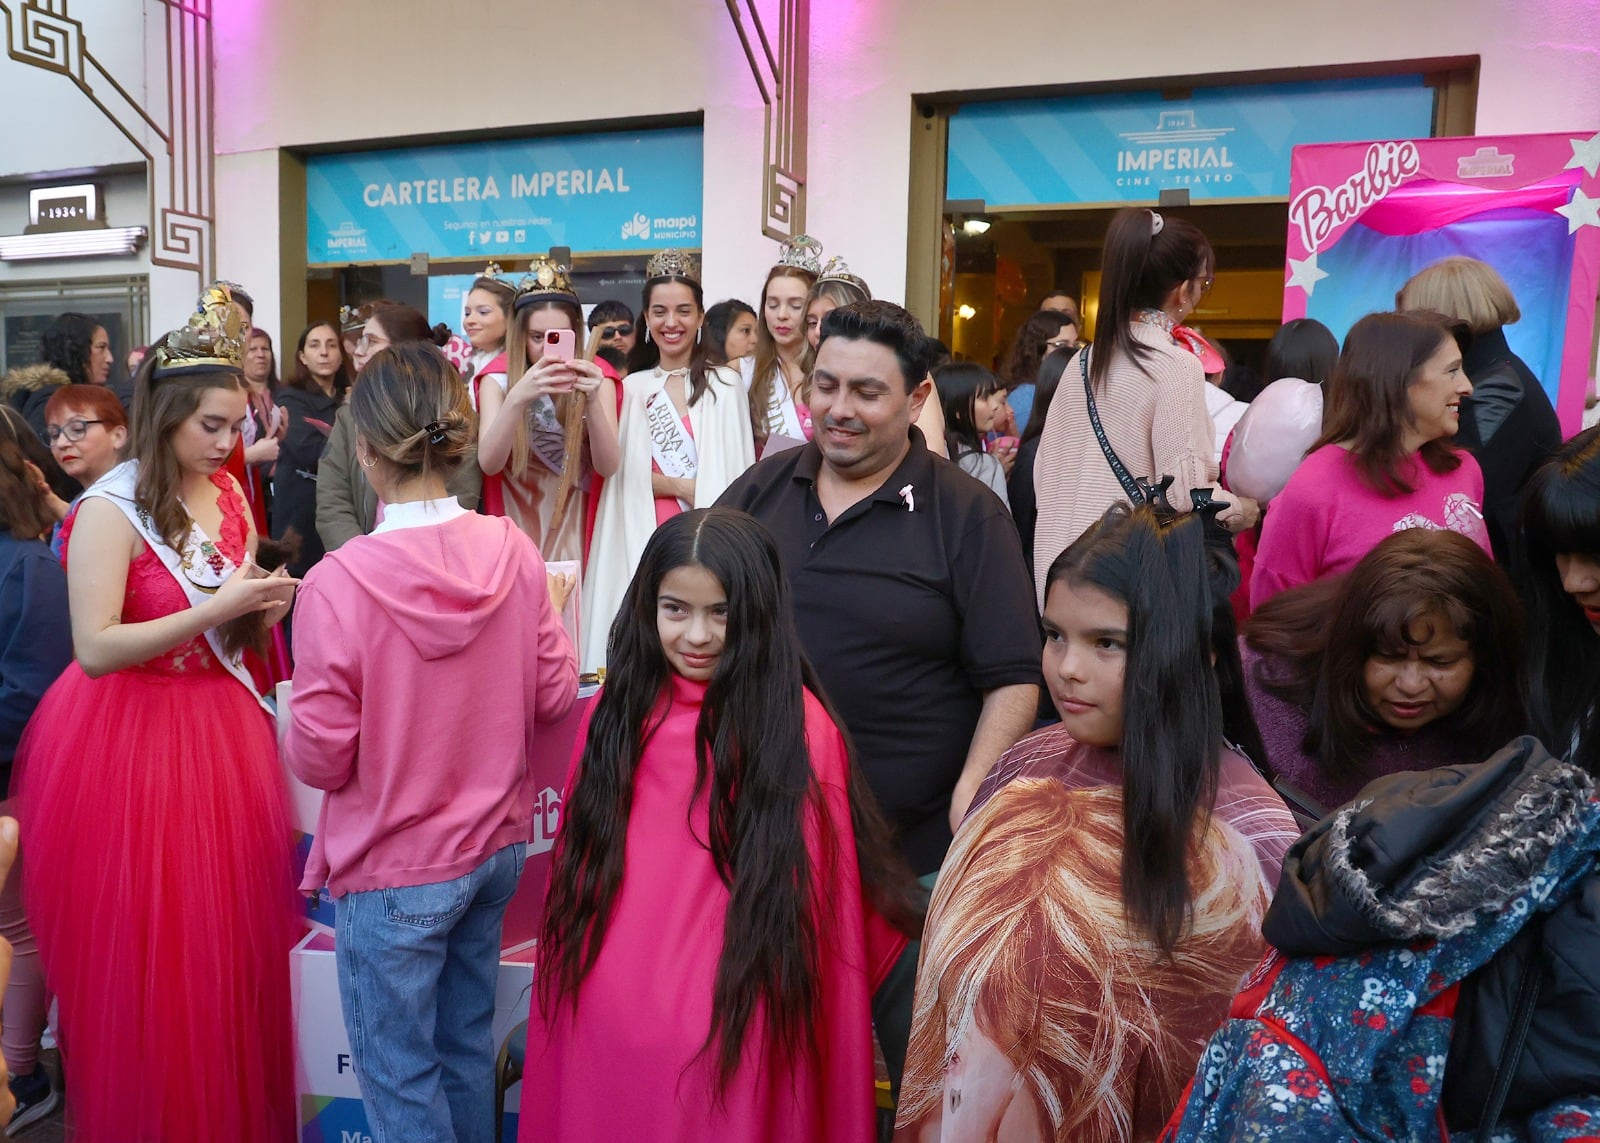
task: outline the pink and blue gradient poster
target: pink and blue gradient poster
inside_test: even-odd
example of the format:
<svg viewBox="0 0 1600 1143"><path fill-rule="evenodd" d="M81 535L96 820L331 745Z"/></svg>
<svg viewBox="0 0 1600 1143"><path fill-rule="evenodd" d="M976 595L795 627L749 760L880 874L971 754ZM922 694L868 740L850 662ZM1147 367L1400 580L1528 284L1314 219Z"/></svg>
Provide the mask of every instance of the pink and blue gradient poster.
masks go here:
<svg viewBox="0 0 1600 1143"><path fill-rule="evenodd" d="M1416 272L1442 258L1460 255L1480 259L1496 267L1517 298L1522 320L1505 328L1508 343L1543 382L1568 434L1579 430L1590 376L1600 257L1600 133L1570 133L1304 145L1292 150L1284 321L1307 316L1324 322L1340 339L1364 313L1393 308L1396 292Z"/></svg>

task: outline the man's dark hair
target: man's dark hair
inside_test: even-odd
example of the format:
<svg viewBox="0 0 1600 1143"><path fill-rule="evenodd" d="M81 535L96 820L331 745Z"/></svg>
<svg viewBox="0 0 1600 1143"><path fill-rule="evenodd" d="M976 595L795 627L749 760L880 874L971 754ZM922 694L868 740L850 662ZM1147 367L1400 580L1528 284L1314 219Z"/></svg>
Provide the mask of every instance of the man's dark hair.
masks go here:
<svg viewBox="0 0 1600 1143"><path fill-rule="evenodd" d="M587 319L587 328L592 331L601 324L613 322L635 322L635 316L628 304L616 299L607 299L597 303Z"/></svg>
<svg viewBox="0 0 1600 1143"><path fill-rule="evenodd" d="M869 300L835 308L824 317L820 327L819 346L833 336L851 340L866 340L889 348L894 354L902 374L906 391L910 392L929 375L928 339L920 322L904 308L885 301Z"/></svg>

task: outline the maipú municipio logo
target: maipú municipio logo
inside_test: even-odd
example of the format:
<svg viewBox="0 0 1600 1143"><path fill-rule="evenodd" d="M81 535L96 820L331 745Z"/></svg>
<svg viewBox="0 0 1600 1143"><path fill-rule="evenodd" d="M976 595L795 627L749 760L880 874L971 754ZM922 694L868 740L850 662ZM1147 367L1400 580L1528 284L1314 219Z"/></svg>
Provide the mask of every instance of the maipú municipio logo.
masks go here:
<svg viewBox="0 0 1600 1143"><path fill-rule="evenodd" d="M621 235L624 240L634 238L649 240L651 227L649 217L643 213L636 213L631 219L622 225Z"/></svg>

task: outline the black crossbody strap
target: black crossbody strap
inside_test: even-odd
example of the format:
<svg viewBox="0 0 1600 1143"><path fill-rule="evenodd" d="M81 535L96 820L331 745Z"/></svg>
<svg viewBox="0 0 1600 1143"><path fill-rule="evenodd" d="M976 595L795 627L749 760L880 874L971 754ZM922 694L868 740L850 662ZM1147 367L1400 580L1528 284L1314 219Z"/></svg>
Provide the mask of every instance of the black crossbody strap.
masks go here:
<svg viewBox="0 0 1600 1143"><path fill-rule="evenodd" d="M1089 419L1098 442L1109 465L1130 502L1136 506L1145 503L1149 497L1127 470L1111 445L1100 420L1089 374L1089 349L1085 348L1079 356Z"/></svg>

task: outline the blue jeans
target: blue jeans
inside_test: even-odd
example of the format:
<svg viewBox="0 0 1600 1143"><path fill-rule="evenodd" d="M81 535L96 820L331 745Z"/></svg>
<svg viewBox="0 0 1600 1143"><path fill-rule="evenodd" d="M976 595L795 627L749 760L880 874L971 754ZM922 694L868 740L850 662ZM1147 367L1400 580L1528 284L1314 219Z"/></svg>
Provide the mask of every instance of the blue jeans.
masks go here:
<svg viewBox="0 0 1600 1143"><path fill-rule="evenodd" d="M523 871L526 846L520 843L503 848L471 872L448 882L347 894L336 901L336 956L343 1012L358 1079L374 1143L491 1143L494 1136L494 1048L492 1026L503 916Z"/></svg>

